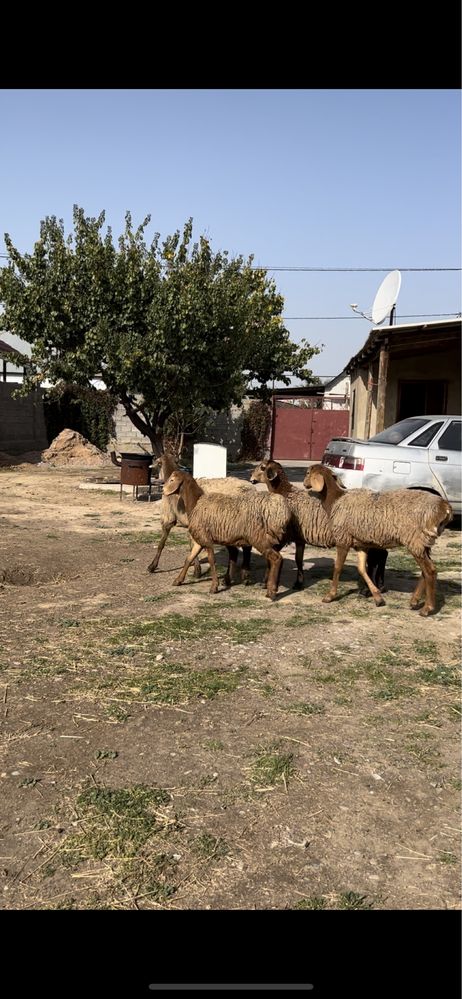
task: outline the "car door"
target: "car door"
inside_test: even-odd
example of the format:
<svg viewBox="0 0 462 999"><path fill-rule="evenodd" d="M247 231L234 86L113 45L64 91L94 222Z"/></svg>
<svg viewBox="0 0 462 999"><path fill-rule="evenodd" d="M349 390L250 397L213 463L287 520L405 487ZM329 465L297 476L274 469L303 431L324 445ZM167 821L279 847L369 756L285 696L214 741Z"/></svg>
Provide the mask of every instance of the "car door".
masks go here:
<svg viewBox="0 0 462 999"><path fill-rule="evenodd" d="M430 469L443 488L449 502L459 510L461 503L461 440L462 420L451 419L440 432L432 442L428 452Z"/></svg>

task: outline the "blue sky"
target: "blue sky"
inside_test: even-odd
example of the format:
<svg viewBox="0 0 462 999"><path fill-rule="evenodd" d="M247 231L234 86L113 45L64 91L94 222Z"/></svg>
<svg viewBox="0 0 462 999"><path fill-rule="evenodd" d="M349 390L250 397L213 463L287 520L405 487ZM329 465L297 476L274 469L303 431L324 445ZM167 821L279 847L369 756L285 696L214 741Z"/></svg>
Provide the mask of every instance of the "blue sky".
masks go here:
<svg viewBox="0 0 462 999"><path fill-rule="evenodd" d="M92 216L103 210L116 236L122 228L127 208L137 224L150 212L152 220L148 235L158 230L164 238L193 216L195 237L206 232L214 250L227 249L231 255L253 253L257 264L270 267L460 267L461 239L460 91L452 90L4 90L0 92L1 141L0 174L0 252L4 253L3 233L8 232L21 251L31 250L44 215L61 216L70 231L74 202ZM289 319L286 323L293 339L326 344L311 366L318 375L336 375L365 341L371 325L352 314L350 302L367 312L384 273L313 273L273 271L277 286L284 296L286 317L351 316L348 320ZM460 273L403 273L397 315L460 312Z"/></svg>

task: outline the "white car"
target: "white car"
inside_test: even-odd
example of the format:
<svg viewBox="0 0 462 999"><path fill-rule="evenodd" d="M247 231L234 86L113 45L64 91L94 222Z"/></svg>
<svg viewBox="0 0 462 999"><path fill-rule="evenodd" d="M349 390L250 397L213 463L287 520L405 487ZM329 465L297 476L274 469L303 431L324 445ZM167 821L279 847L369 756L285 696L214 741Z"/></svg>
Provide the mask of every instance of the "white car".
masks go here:
<svg viewBox="0 0 462 999"><path fill-rule="evenodd" d="M323 464L336 469L337 478L347 488L364 487L379 491L398 488L423 489L436 493L450 502L456 515L460 516L462 512L461 448L462 416L427 415L407 418L391 426L367 440L343 437L331 439L322 458Z"/></svg>

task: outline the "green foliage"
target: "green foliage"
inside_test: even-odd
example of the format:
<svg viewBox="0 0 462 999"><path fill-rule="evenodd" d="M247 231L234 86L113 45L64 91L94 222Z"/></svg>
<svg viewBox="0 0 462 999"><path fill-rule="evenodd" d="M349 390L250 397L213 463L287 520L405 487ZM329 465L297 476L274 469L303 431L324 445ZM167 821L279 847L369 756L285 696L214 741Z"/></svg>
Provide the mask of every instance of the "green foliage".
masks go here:
<svg viewBox="0 0 462 999"><path fill-rule="evenodd" d="M271 410L269 405L262 400L252 401L247 411L244 414L241 435L241 445L240 456L242 460L260 460L264 457L271 424Z"/></svg>
<svg viewBox="0 0 462 999"><path fill-rule="evenodd" d="M63 429L68 428L79 432L92 443L103 451L107 449L108 444L115 431L113 417L116 400L109 392L97 390L92 386L88 387L61 383L44 394L44 413L49 444Z"/></svg>
<svg viewBox="0 0 462 999"><path fill-rule="evenodd" d="M292 344L282 321L283 299L264 270L252 268L252 257L229 259L226 251L213 254L207 237L192 244L192 219L161 244L157 233L149 246L144 239L149 216L134 230L130 213L126 212L125 229L115 246L109 226L104 234L105 212L91 219L77 206L73 209L74 234L66 237L63 221L51 215L41 222L39 236L32 253L21 254L5 233L8 263L0 272L0 300L4 303L3 327L32 344L32 357L15 360L29 365L22 390L26 393L47 378L53 386L61 383L88 386L95 375L101 375L110 393L122 403L134 426L149 437L155 451L162 449L165 424L177 414L184 414L179 423L195 420L204 407L221 411L241 401L250 381L256 382L263 398L271 393L266 383L276 379L289 383L291 374L307 379L311 374L305 366L319 348Z"/></svg>

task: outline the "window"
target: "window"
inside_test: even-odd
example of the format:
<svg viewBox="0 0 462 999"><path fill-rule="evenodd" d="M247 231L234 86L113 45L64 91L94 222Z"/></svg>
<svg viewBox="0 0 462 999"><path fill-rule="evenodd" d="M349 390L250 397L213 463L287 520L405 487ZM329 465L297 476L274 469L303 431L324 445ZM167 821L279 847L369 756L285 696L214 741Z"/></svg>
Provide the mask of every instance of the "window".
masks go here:
<svg viewBox="0 0 462 999"><path fill-rule="evenodd" d="M411 418L402 421L371 437L369 441L388 444L398 444L411 434L427 424L428 420L424 418Z"/></svg>
<svg viewBox="0 0 462 999"><path fill-rule="evenodd" d="M412 447L427 447L436 435L443 425L443 422L433 423L424 431L410 442L409 441L407 446Z"/></svg>
<svg viewBox="0 0 462 999"><path fill-rule="evenodd" d="M462 425L460 421L452 421L441 436L437 445L439 449L448 450L461 451L461 431Z"/></svg>

